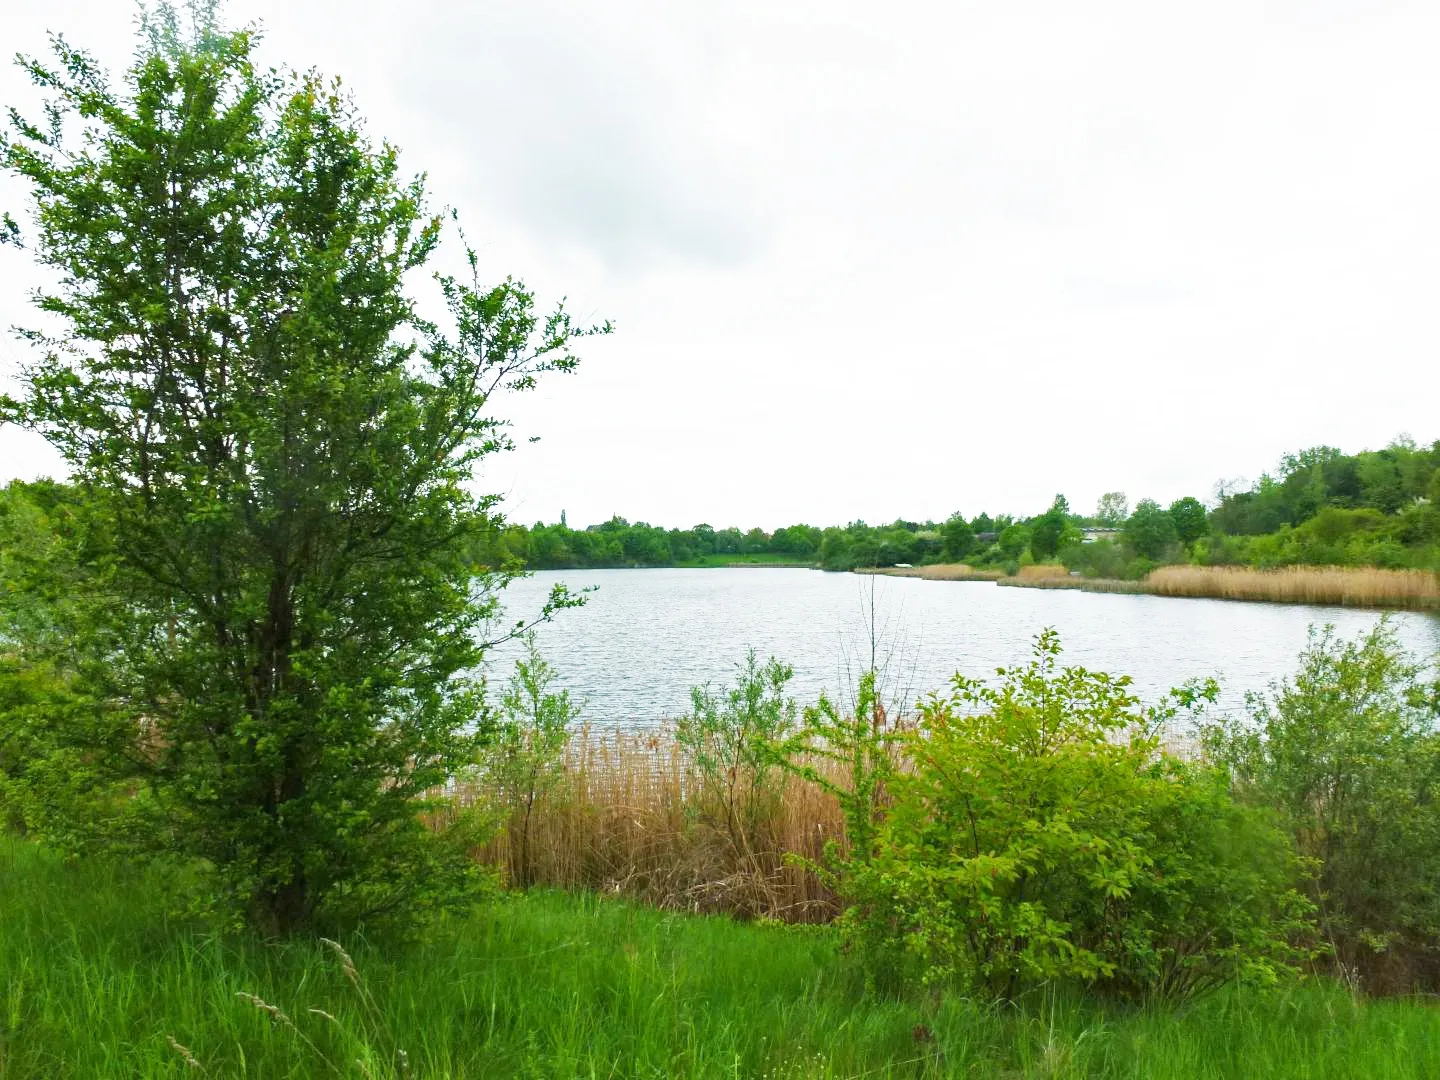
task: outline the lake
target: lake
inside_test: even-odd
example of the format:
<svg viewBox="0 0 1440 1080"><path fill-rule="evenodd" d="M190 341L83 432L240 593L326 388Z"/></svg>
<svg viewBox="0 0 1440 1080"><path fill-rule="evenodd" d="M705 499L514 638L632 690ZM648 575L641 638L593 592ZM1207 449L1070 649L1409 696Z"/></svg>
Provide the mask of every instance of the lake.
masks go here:
<svg viewBox="0 0 1440 1080"><path fill-rule="evenodd" d="M675 717L688 709L690 687L704 683L727 685L749 646L794 665L793 692L804 704L825 690L838 695L870 661L872 623L892 698L913 701L945 685L954 672L986 677L998 666L1025 663L1034 635L1049 625L1060 631L1065 663L1132 676L1137 694L1147 702L1191 678L1213 676L1221 681L1223 709L1241 709L1245 694L1293 671L1310 626L1331 623L1347 637L1373 626L1379 613L1349 608L1254 603L1008 587L982 582L944 582L791 569L734 568L544 571L513 584L504 596L509 619L534 615L555 582L593 590L585 607L562 612L538 633L541 651L560 672L562 683L585 702L584 718L596 725L644 725ZM1429 658L1440 654L1440 616L1398 612L1391 617L1404 644ZM506 678L518 649L511 644L491 652L491 679Z"/></svg>

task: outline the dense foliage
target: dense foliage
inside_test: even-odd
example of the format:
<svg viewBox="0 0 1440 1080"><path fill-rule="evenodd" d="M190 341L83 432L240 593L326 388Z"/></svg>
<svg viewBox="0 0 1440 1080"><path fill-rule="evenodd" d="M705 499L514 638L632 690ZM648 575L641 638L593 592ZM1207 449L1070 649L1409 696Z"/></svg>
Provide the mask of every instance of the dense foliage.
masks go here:
<svg viewBox="0 0 1440 1080"><path fill-rule="evenodd" d="M798 722L798 706L785 692L794 670L772 657L762 665L751 648L730 687L719 691L708 685L692 688L691 710L675 722L674 742L689 765L691 783L685 798L687 825L707 842L726 848L720 861L740 868L730 882L711 884L710 892L724 890L732 911L747 916L766 915L766 891L780 864L780 841L769 828L783 810L784 775L769 747L790 735Z"/></svg>
<svg viewBox="0 0 1440 1080"><path fill-rule="evenodd" d="M525 654L518 661L490 719L495 733L483 752L479 769L461 779L479 782L489 805L497 809L508 827L510 856L506 868L506 883L522 887L533 884L534 874L530 845L536 807L562 789L566 769L565 752L572 727L578 722L582 709L567 690L557 686L558 672L539 652L533 632L524 637Z"/></svg>
<svg viewBox="0 0 1440 1080"><path fill-rule="evenodd" d="M213 892L259 925L281 931L417 911L465 893L475 874L466 828L426 829L416 801L474 760L482 732L476 668L504 574L476 572L475 538L498 527L494 500L468 490L479 462L509 444L496 399L574 365L575 327L562 309L543 319L519 282L484 288L452 277L437 277L449 327L419 318L405 284L435 253L443 221L427 209L422 181L403 177L395 148L373 142L336 82L256 67L254 33L217 30L200 4L192 34L164 6L144 22L140 53L117 90L89 56L56 37L54 61L19 61L48 99L41 124L14 113L0 162L32 195L28 236L6 215L8 241L27 244L55 282L38 300L52 330L27 335L38 352L20 400L4 400L2 418L40 431L65 458L73 484L69 505L48 493L32 509L11 500L10 519L23 549L38 515L67 515L60 539L31 544L40 573L5 571L20 591L1 630L7 687L4 743L39 750L8 766L7 799L55 840L96 840L97 829L58 827L93 792L126 791L119 839L130 848L200 860L214 872ZM48 708L27 707L45 680L59 685Z"/></svg>
<svg viewBox="0 0 1440 1080"><path fill-rule="evenodd" d="M1302 853L1313 860L1318 870L1311 887L1322 928L1341 970L1376 990L1437 992L1440 988L1440 685L1434 672L1406 654L1385 621L1354 641L1338 639L1330 628L1314 632L1295 675L1276 684L1268 696L1252 695L1248 715L1211 727L1206 740L1212 755L1232 770L1237 790L1251 801L1278 809Z"/></svg>
<svg viewBox="0 0 1440 1080"><path fill-rule="evenodd" d="M820 528L802 524L776 529L772 534L756 527L744 532L734 526L718 530L705 523L686 529L666 529L618 517L584 529L538 523L528 528L513 523L491 532L477 550L479 559L493 566L522 566L534 569L708 565L754 562L817 566L832 570L961 560L977 548L979 542L972 524L957 514L943 523L898 521L878 528L859 521L843 527Z"/></svg>
<svg viewBox="0 0 1440 1080"><path fill-rule="evenodd" d="M1164 752L1159 732L1175 710L1142 711L1124 679L1058 665L1059 639L1049 630L1038 637L1030 665L1002 671L998 687L956 675L951 695L930 697L899 746L903 764L886 777L887 802L871 853L857 853L847 864L848 927L883 971L901 975L912 969L925 981L961 981L984 995L1008 998L1049 981L1073 981L1128 997L1186 997L1240 977L1270 983L1304 955L1295 949L1308 930L1308 906L1295 890L1301 871L1287 839L1264 813L1245 809L1232 800L1221 773ZM1192 688L1174 695L1179 704L1193 703L1205 691Z"/></svg>

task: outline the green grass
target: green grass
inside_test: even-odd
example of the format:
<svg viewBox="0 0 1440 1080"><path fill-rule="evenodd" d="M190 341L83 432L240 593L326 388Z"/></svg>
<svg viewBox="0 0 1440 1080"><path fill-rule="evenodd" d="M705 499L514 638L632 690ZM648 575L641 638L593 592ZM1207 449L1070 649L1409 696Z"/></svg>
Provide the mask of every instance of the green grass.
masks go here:
<svg viewBox="0 0 1440 1080"><path fill-rule="evenodd" d="M1440 1076L1440 1009L1406 1001L1359 1003L1334 986L1310 982L1267 993L1231 991L1176 1012L1108 1009L1067 998L1008 1008L981 1007L957 996L864 997L825 928L796 929L662 913L588 896L537 894L498 902L440 926L411 946L346 941L375 1010L346 978L342 959L318 941L268 945L247 935L221 935L199 920L166 915L172 883L159 873L104 860L67 866L29 845L0 839L0 1078L400 1076L395 1049L405 1050L412 1077L906 1077L1383 1078ZM273 1020L241 991L283 1009L296 1026ZM204 1071L187 1065L169 1037L191 1050Z"/></svg>

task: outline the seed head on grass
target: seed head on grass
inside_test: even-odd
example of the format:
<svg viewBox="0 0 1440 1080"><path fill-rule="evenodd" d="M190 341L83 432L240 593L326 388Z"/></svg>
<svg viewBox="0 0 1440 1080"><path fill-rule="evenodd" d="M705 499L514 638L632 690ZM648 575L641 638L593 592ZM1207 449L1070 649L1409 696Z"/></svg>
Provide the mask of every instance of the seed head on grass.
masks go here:
<svg viewBox="0 0 1440 1080"><path fill-rule="evenodd" d="M313 1053L333 1071L337 1071L332 1061L311 1038L298 1028L292 1019L280 1008L265 1001L257 995L248 992L240 991L236 996L252 1005L269 1016L274 1024L287 1028Z"/></svg>
<svg viewBox="0 0 1440 1080"><path fill-rule="evenodd" d="M360 988L358 972L355 964L352 958L342 946L336 941L323 937L319 940L335 954L341 963L343 972L356 988Z"/></svg>
<svg viewBox="0 0 1440 1080"><path fill-rule="evenodd" d="M203 1067L191 1050L179 1042L171 1035L167 1035L167 1040L170 1046L182 1059L188 1067L203 1071Z"/></svg>
<svg viewBox="0 0 1440 1080"><path fill-rule="evenodd" d="M381 1031L386 1025L377 1004L365 986L352 957L337 941L321 937L320 942L333 953L340 962L343 973L352 985L366 1013L373 1035Z"/></svg>
<svg viewBox="0 0 1440 1080"><path fill-rule="evenodd" d="M294 1023L283 1010L276 1006L268 1003L258 996L248 992L240 991L235 995L268 1015L273 1022L298 1032Z"/></svg>

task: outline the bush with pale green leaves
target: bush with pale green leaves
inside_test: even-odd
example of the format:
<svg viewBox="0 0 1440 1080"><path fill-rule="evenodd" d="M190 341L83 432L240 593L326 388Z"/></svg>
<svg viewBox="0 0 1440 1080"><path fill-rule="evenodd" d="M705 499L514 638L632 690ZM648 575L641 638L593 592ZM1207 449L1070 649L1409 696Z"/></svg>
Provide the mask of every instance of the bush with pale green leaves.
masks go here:
<svg viewBox="0 0 1440 1080"><path fill-rule="evenodd" d="M871 857L851 864L847 925L881 976L930 982L960 981L985 997L1012 998L1042 984L1068 981L1129 998L1190 996L1239 978L1269 984L1297 969L1310 928L1310 905L1297 890L1302 870L1289 841L1266 810L1242 806L1231 798L1222 773L1165 752L1159 732L1177 712L1213 697L1213 686L1175 691L1165 707L1144 710L1129 690L1129 680L1059 664L1059 637L1050 630L1039 635L1030 664L1001 671L997 686L956 675L951 693L923 702L917 727L903 736L904 765L886 777L887 806Z"/></svg>

